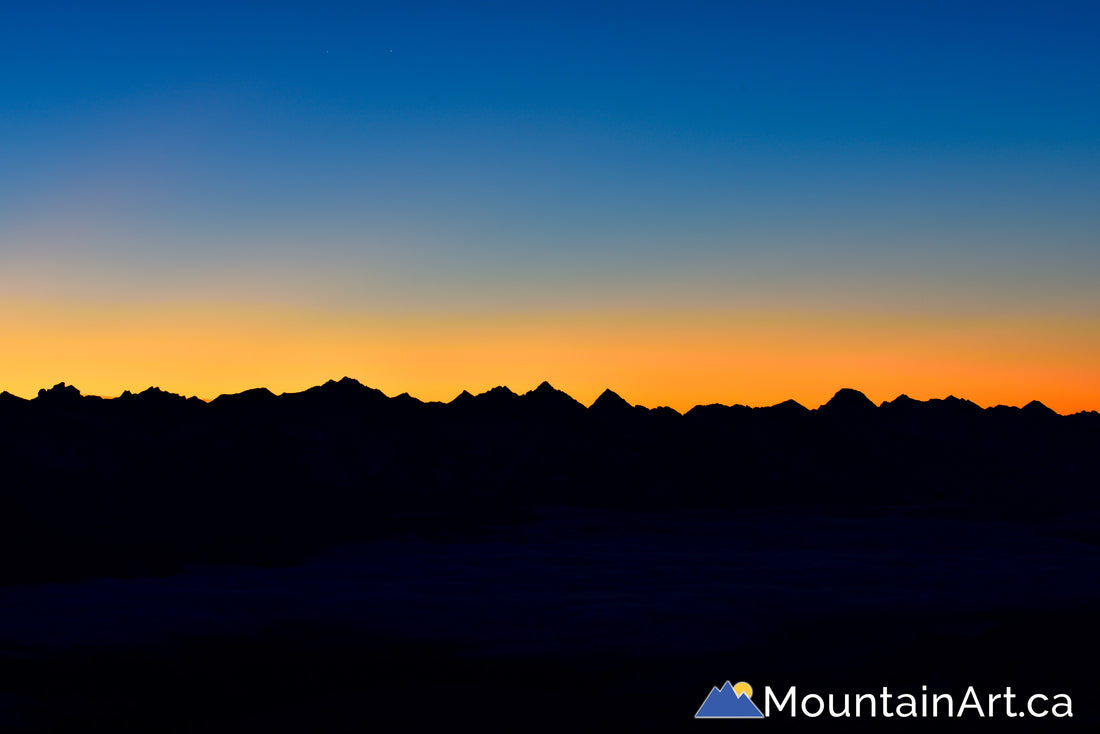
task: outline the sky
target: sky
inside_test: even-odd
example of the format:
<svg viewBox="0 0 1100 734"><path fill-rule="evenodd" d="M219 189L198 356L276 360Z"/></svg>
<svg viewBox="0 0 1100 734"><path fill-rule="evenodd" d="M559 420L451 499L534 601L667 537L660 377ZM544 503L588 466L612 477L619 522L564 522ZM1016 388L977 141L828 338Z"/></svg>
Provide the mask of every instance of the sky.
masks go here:
<svg viewBox="0 0 1100 734"><path fill-rule="evenodd" d="M3 2L0 14L0 388L27 397L61 380L104 397L153 386L206 399L254 387L291 392L347 375L386 392L440 401L504 384L521 393L546 380L588 404L608 386L633 403L685 409L707 403L769 405L791 398L815 408L844 386L860 389L872 399L964 397L987 406L1040 400L1061 413L1100 408L1100 10L1095 3L501 2Z"/></svg>

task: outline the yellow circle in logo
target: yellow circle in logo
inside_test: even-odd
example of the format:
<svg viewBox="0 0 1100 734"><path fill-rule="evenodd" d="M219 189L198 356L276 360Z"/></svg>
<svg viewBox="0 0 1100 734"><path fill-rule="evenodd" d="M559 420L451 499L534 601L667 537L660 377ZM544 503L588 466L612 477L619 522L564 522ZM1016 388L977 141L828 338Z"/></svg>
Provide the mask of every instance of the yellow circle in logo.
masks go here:
<svg viewBox="0 0 1100 734"><path fill-rule="evenodd" d="M753 690L751 686L747 683L742 681L734 685L733 690L739 696L744 695L751 698Z"/></svg>

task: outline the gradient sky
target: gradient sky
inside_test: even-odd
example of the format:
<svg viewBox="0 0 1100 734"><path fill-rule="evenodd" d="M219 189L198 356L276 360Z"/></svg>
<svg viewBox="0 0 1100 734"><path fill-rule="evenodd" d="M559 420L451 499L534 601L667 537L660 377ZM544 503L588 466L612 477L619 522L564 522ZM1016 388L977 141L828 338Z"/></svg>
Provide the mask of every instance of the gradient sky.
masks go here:
<svg viewBox="0 0 1100 734"><path fill-rule="evenodd" d="M588 404L608 385L632 402L685 409L697 403L771 404L792 397L814 408L841 387L856 387L875 400L964 396L986 406L1041 400L1062 413L1100 407L1100 11L1095 3L790 3L52 2L0 2L0 387L28 397L61 380L102 396L153 386L205 398L258 386L293 392L345 374L388 392L441 400L503 384L524 392L545 379Z"/></svg>

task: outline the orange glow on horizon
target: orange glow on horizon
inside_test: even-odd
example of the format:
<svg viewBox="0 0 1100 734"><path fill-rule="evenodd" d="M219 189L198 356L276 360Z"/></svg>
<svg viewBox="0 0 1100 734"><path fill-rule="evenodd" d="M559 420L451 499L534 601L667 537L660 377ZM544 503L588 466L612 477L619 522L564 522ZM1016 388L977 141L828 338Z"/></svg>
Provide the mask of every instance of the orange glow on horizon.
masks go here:
<svg viewBox="0 0 1100 734"><path fill-rule="evenodd" d="M682 411L703 403L770 405L792 398L813 409L828 400L839 387L856 387L877 403L905 393L917 400L955 395L983 405L1022 405L1035 398L1062 414L1100 408L1100 325L1091 320L1011 319L828 313L666 312L650 314L612 312L495 314L365 314L227 305L160 304L137 308L131 304L49 304L3 303L0 332L5 354L0 389L31 398L40 388L64 381L86 393L111 396L152 386L205 399L262 385L277 393L297 391L347 375L391 395L407 392L423 400L451 401L463 388L476 394L501 384L523 393L545 380L588 405L608 386L632 403L654 407L665 404Z"/></svg>

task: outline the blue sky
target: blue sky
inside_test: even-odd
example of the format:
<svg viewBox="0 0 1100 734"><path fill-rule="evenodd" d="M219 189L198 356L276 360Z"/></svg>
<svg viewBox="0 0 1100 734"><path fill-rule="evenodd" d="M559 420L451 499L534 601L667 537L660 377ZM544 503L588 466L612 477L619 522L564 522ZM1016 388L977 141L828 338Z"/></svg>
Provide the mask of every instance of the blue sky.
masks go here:
<svg viewBox="0 0 1100 734"><path fill-rule="evenodd" d="M1099 336L1100 224L1100 10L1088 3L88 3L34 2L0 6L0 215L0 284L15 299L78 303L216 300L292 304L364 314L593 309L668 311L761 308L972 315L976 313L1071 319L1078 334Z"/></svg>

